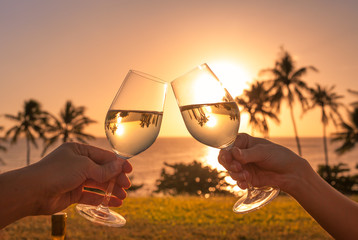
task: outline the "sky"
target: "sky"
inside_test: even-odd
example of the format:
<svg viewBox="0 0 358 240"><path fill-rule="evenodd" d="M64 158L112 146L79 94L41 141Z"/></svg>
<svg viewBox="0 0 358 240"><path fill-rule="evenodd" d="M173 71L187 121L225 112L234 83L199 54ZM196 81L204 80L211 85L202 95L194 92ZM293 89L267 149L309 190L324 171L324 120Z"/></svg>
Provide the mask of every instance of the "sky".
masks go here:
<svg viewBox="0 0 358 240"><path fill-rule="evenodd" d="M326 86L336 85L336 93L346 96L342 101L348 104L356 99L347 93L347 89L358 89L358 1L311 0L295 1L252 1L230 0L221 1L207 0L120 0L104 1L82 0L73 1L19 0L0 0L0 114L15 114L22 109L25 100L34 99L40 102L45 110L57 115L69 99L76 106L86 106L86 115L98 122L85 129L89 133L99 137L104 137L104 118L109 107L128 70L133 69L148 73L169 82L200 64L207 63L223 82L233 96L239 95L258 75L260 70L273 67L282 46L294 57L297 67L313 65L319 72L309 72L304 79L311 87L316 83ZM160 136L189 136L179 112L172 91L169 87ZM320 111L316 109L302 116L300 108L296 104L295 112L299 136L322 136L322 129ZM270 123L270 137L294 136L287 106L283 104L280 116L281 124ZM251 132L247 124L247 116L243 115L239 132ZM9 127L14 124L0 116L0 126ZM334 125L330 125L329 132L335 131Z"/></svg>

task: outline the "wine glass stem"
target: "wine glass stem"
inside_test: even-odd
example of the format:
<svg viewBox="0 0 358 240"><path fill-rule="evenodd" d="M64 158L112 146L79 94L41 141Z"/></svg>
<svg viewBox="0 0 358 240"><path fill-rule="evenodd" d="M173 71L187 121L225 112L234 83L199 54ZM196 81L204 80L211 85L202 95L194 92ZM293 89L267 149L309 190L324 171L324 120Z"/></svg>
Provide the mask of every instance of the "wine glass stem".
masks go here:
<svg viewBox="0 0 358 240"><path fill-rule="evenodd" d="M105 194L105 195L101 204L99 204L103 207L108 207L110 199L110 197L111 197L115 182L115 179L111 179L108 186L106 191Z"/></svg>
<svg viewBox="0 0 358 240"><path fill-rule="evenodd" d="M228 151L232 149L234 145L234 140L230 145L222 149Z"/></svg>

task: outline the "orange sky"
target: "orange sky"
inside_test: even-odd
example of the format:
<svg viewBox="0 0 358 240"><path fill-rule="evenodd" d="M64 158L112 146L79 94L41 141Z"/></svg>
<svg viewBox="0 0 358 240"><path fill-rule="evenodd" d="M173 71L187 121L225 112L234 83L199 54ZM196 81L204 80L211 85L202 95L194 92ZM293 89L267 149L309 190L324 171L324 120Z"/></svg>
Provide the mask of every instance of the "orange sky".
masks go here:
<svg viewBox="0 0 358 240"><path fill-rule="evenodd" d="M67 100L72 100L76 106L87 106L87 115L99 122L87 128L88 132L97 136L104 136L103 124L105 115L112 100L128 70L135 69L154 75L169 82L197 65L206 62L223 81L231 82L230 77L241 78L238 85L256 78L261 69L272 67L282 45L295 57L298 66L314 65L320 72L308 74L306 79L309 84L335 85L338 93L346 96L345 102L349 103L355 99L345 91L349 88L358 90L357 74L358 70L358 13L358 2L352 1L251 1L228 0L224 1L205 0L187 1L142 0L84 1L20 1L0 1L0 88L1 114L7 113L16 114L22 106L24 101L33 98L42 103L43 108L53 113L58 113ZM160 136L188 136L172 93L169 87L162 128ZM296 109L299 136L321 136L320 113L318 109L300 118L300 110ZM291 121L285 105L283 105L280 125L270 124L270 136L293 136ZM0 117L0 126L10 127L11 123ZM240 131L249 132L244 116ZM240 87L229 84L229 92L236 93ZM221 65L226 62L226 68Z"/></svg>

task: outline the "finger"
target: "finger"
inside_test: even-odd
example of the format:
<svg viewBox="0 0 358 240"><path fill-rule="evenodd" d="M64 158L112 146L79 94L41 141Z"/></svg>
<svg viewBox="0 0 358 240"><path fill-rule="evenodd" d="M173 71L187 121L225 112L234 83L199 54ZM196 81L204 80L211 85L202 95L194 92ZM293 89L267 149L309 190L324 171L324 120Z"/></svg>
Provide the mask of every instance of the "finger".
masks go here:
<svg viewBox="0 0 358 240"><path fill-rule="evenodd" d="M241 182L243 181L247 181L248 177L249 177L249 173L245 170L244 171L236 172L228 171L230 172L228 172L230 176L233 180Z"/></svg>
<svg viewBox="0 0 358 240"><path fill-rule="evenodd" d="M122 172L122 165L123 163L117 159L116 160L106 163L102 165L99 165L93 162L89 165L89 168L87 172L88 175L87 178L91 179L100 183L103 183L108 181L118 175Z"/></svg>
<svg viewBox="0 0 358 240"><path fill-rule="evenodd" d="M83 144L77 143L76 145L78 149L80 155L82 155L88 157L95 162L99 164L102 164L107 163L113 161L117 159L123 164L126 160L123 159L119 157L114 153L110 151L100 148L90 145Z"/></svg>
<svg viewBox="0 0 358 240"><path fill-rule="evenodd" d="M225 150L220 150L218 158L219 163L225 167L227 169L231 163L232 161L232 157L230 152Z"/></svg>
<svg viewBox="0 0 358 240"><path fill-rule="evenodd" d="M79 201L79 203L96 206L103 202L103 195L93 192L84 190ZM123 202L124 201L112 195L110 198L109 204L108 205L112 207L112 206L117 207L121 205L122 205Z"/></svg>
<svg viewBox="0 0 358 240"><path fill-rule="evenodd" d="M124 188L128 189L131 185L131 183L127 175L123 173L121 173L116 179L116 184Z"/></svg>
<svg viewBox="0 0 358 240"><path fill-rule="evenodd" d="M126 161L123 163L122 170L124 173L130 173L132 170L132 165L127 161Z"/></svg>
<svg viewBox="0 0 358 240"><path fill-rule="evenodd" d="M92 180L88 180L83 184L85 187L97 189L102 191L104 193L107 189L109 183L108 182L104 183L99 183L95 181ZM123 187L117 184L116 183L111 193L120 199L122 199L126 198L127 194L123 188ZM101 194L100 192L99 194Z"/></svg>
<svg viewBox="0 0 358 240"><path fill-rule="evenodd" d="M235 141L234 146L235 146L241 149L246 149L252 147L257 144L266 144L270 142L267 140L266 139L253 137L245 133L239 133Z"/></svg>
<svg viewBox="0 0 358 240"><path fill-rule="evenodd" d="M232 161L232 163L228 166L227 170L229 171L238 172L243 170L243 168L240 162L236 161Z"/></svg>
<svg viewBox="0 0 358 240"><path fill-rule="evenodd" d="M233 180L237 181L237 185L242 189L244 189L248 188L248 183L247 179L249 178L249 174L246 170L242 170L244 171L236 172L229 171L230 176Z"/></svg>
<svg viewBox="0 0 358 240"><path fill-rule="evenodd" d="M239 187L239 188L243 189L247 189L249 187L247 182L245 181L241 181L243 182L237 182L237 184Z"/></svg>

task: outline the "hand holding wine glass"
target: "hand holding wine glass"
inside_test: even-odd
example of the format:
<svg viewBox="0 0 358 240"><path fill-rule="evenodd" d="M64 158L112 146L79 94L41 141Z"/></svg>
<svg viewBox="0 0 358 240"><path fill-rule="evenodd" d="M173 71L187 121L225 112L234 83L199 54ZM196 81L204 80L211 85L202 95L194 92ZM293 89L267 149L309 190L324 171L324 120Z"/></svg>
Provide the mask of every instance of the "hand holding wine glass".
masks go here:
<svg viewBox="0 0 358 240"><path fill-rule="evenodd" d="M220 81L212 71L207 64L203 64L171 82L172 87L184 121L187 128L190 133L195 139L204 144L215 148L224 149L228 149L232 148L238 132L240 121L240 113L237 104L229 93L222 85ZM243 213L251 211L264 205L277 196L279 192L279 188L269 187L255 188L251 186L250 182L246 182L249 184L249 190L234 204L233 211L239 213Z"/></svg>
<svg viewBox="0 0 358 240"><path fill-rule="evenodd" d="M167 84L159 79L141 72L130 70L123 82L108 111L105 121L105 130L107 138L117 156L123 159L128 159L142 152L151 146L154 142L159 134L163 113ZM113 211L108 208L108 203L113 190L114 182L111 182L108 187L103 202L98 206L94 206L79 204L76 208L81 215L90 221L109 226L119 227L124 225L126 222L125 218L118 213Z"/></svg>

